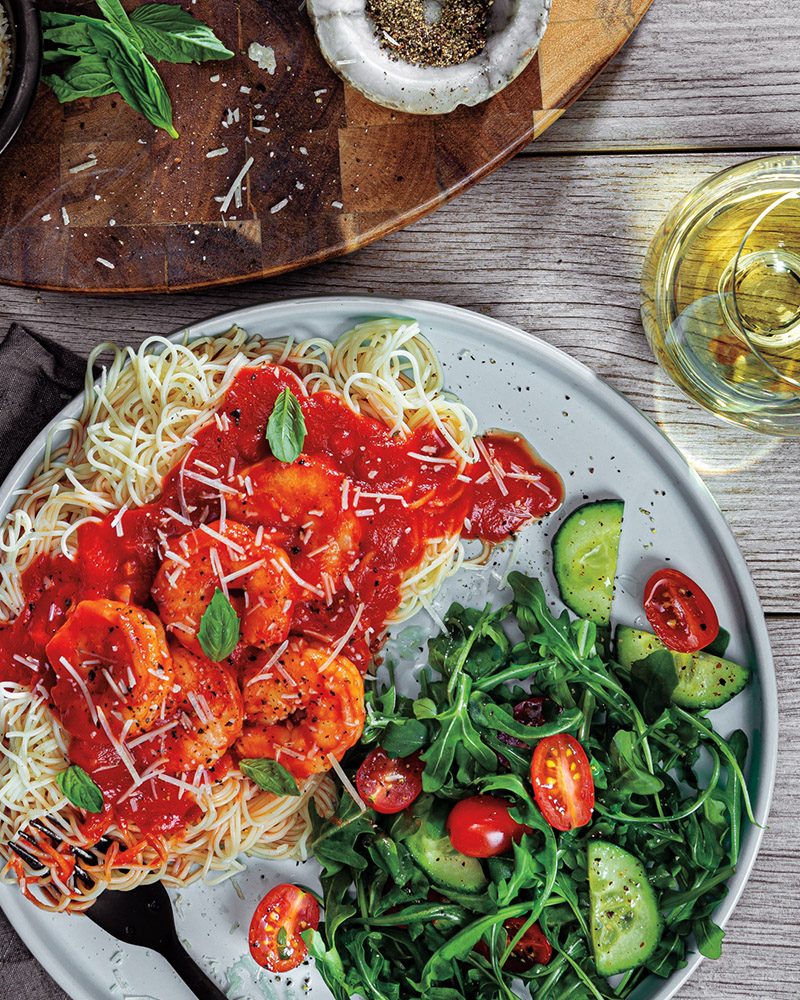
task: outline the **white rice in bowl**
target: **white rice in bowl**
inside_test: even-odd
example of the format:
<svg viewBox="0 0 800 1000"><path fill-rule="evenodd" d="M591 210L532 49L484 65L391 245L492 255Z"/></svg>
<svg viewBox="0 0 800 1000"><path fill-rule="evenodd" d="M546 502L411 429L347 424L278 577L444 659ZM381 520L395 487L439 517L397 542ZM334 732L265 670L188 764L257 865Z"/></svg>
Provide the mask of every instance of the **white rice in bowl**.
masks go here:
<svg viewBox="0 0 800 1000"><path fill-rule="evenodd" d="M3 103L12 69L12 31L2 4L0 2L0 106Z"/></svg>

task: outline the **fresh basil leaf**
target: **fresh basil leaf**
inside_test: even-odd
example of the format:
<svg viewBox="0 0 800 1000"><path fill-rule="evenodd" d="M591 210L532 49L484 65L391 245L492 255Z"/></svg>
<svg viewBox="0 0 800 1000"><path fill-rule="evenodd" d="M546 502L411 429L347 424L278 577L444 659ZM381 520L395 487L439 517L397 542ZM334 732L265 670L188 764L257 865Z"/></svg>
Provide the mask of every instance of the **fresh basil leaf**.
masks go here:
<svg viewBox="0 0 800 1000"><path fill-rule="evenodd" d="M79 765L71 764L63 771L57 774L56 779L58 786L62 792L72 804L90 813L102 813L104 804L104 799L102 791L89 775Z"/></svg>
<svg viewBox="0 0 800 1000"><path fill-rule="evenodd" d="M70 14L48 11L41 11L40 15L43 33L47 33L49 29L57 27L73 26L81 24L87 19L82 15Z"/></svg>
<svg viewBox="0 0 800 1000"><path fill-rule="evenodd" d="M197 637L204 654L212 661L219 662L231 655L239 640L239 617L228 599L220 588L216 588L211 601L202 616Z"/></svg>
<svg viewBox="0 0 800 1000"><path fill-rule="evenodd" d="M51 87L61 103L84 97L103 96L115 92L116 88L104 59L98 55L90 53L82 56L65 70L60 77L56 75L43 76L43 80Z"/></svg>
<svg viewBox="0 0 800 1000"><path fill-rule="evenodd" d="M165 130L175 139L179 136L172 123L172 109L169 97L162 81L155 69L142 52L138 51L123 33L110 24L89 19L87 25L89 35L99 54L105 58L112 78L117 89L125 101L135 110L141 113L154 125Z"/></svg>
<svg viewBox="0 0 800 1000"><path fill-rule="evenodd" d="M277 398L267 424L266 436L273 454L280 462L293 463L301 454L306 434L306 425L300 404L290 389L284 388Z"/></svg>
<svg viewBox="0 0 800 1000"><path fill-rule="evenodd" d="M131 20L118 0L94 0L105 18L121 32L136 49L142 51L143 47L139 37L132 27Z"/></svg>
<svg viewBox="0 0 800 1000"><path fill-rule="evenodd" d="M116 88L104 62L99 56L86 56L65 71L62 76L47 74L42 76L43 82L51 87L60 103L66 103L81 98L103 96L116 92Z"/></svg>
<svg viewBox="0 0 800 1000"><path fill-rule="evenodd" d="M94 52L94 47L89 36L85 20L77 17L66 23L53 23L50 27L45 26L47 14L42 11L44 52L46 55L51 48L61 49L65 53L64 58L73 53L77 55L83 52Z"/></svg>
<svg viewBox="0 0 800 1000"><path fill-rule="evenodd" d="M214 34L212 29L190 15L177 5L156 3L138 7L131 13L130 20L147 54L156 60L174 63L198 63L209 60L232 58L233 54Z"/></svg>
<svg viewBox="0 0 800 1000"><path fill-rule="evenodd" d="M239 767L242 773L253 781L260 789L271 792L280 796L299 796L300 792L295 778L277 761L269 759L250 758L239 760Z"/></svg>

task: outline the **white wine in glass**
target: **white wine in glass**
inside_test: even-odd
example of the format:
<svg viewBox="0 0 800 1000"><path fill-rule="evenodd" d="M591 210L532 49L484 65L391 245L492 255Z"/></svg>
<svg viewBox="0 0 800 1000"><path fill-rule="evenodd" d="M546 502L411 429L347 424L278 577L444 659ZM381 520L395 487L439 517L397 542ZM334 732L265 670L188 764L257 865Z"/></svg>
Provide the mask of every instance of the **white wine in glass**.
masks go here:
<svg viewBox="0 0 800 1000"><path fill-rule="evenodd" d="M654 237L647 254L642 277L642 314L644 329L657 360L680 387L695 400L718 415L751 428L776 435L800 435L800 157L774 157L743 164L706 179L673 208Z"/></svg>

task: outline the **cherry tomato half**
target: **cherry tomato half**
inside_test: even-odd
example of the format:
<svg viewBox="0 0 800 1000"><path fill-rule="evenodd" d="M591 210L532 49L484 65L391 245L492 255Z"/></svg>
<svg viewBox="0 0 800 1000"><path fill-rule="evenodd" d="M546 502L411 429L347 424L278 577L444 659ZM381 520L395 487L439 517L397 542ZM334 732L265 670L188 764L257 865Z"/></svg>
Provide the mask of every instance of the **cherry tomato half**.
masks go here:
<svg viewBox="0 0 800 1000"><path fill-rule="evenodd" d="M526 971L536 964L547 965L551 959L553 952L552 946L536 921L525 932L513 949L504 967L509 972L522 972ZM526 921L524 917L506 919L504 926L510 938L514 937Z"/></svg>
<svg viewBox="0 0 800 1000"><path fill-rule="evenodd" d="M379 747L370 753L361 765L356 776L357 788L364 802L381 814L391 814L400 812L412 803L422 791L422 774L424 767L419 751L405 758L391 758Z"/></svg>
<svg viewBox="0 0 800 1000"><path fill-rule="evenodd" d="M590 821L594 805L594 785L589 761L581 745L569 734L559 734L542 739L535 748L531 768L531 777L535 800L547 822L555 829L565 831L585 825Z"/></svg>
<svg viewBox="0 0 800 1000"><path fill-rule="evenodd" d="M682 572L671 568L665 568L652 575L645 586L643 603L647 618L659 639L671 649L681 652L690 653L701 649L713 642L719 632L718 618L710 600L701 588Z"/></svg>
<svg viewBox="0 0 800 1000"><path fill-rule="evenodd" d="M453 847L462 854L478 858L485 858L503 854L509 850L513 841L519 842L524 833L531 830L512 818L509 811L510 803L501 798L489 795L475 795L459 802L452 808L447 820L447 830Z"/></svg>
<svg viewBox="0 0 800 1000"><path fill-rule="evenodd" d="M511 973L521 973L527 971L536 964L547 965L551 959L553 952L552 946L540 928L538 923L534 922L525 932L510 954L503 966L504 970ZM506 919L503 926L508 936L506 943L513 938L525 922L524 917ZM488 960L490 956L489 948L483 941L479 941L473 949Z"/></svg>
<svg viewBox="0 0 800 1000"><path fill-rule="evenodd" d="M249 944L251 955L258 964L271 972L283 973L296 968L307 956L307 947L301 936L301 931L318 928L320 915L319 906L314 896L295 885L282 884L273 888L260 902L254 913L249 930Z"/></svg>

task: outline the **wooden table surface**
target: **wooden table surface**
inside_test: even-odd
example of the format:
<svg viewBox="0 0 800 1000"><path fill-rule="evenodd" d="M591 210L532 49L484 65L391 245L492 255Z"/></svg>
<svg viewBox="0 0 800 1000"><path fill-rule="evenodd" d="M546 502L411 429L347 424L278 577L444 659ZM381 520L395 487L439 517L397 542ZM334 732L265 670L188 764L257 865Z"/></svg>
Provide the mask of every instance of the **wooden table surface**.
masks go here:
<svg viewBox="0 0 800 1000"><path fill-rule="evenodd" d="M585 362L660 424L696 466L726 516L746 558L767 615L777 668L780 709L780 755L772 815L755 869L727 929L722 959L705 963L679 994L680 1000L796 1000L800 995L800 808L795 798L800 764L800 678L796 667L800 640L800 553L795 520L800 512L800 440L774 440L730 427L684 399L655 365L639 321L638 281L648 240L671 205L700 179L722 168L767 152L800 152L800 21L794 0L656 0L631 41L592 88L540 140L469 192L420 222L346 258L281 277L229 289L168 297L98 298L0 288L0 329L14 319L85 352L101 338L137 343L149 334L166 332L215 313L263 301L300 295L362 292L430 298L467 307L516 324ZM64 998L9 930L0 925L0 996Z"/></svg>

